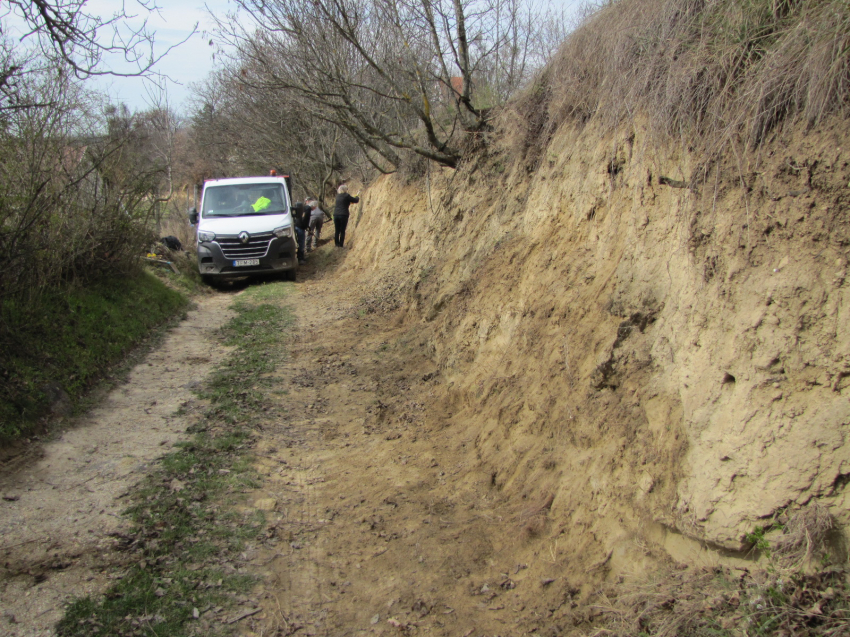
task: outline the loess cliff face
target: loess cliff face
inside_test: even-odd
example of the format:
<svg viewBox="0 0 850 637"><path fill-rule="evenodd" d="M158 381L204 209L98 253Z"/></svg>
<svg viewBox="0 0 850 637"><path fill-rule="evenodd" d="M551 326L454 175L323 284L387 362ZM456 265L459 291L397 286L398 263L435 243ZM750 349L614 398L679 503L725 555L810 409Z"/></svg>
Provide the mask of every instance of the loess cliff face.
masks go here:
<svg viewBox="0 0 850 637"><path fill-rule="evenodd" d="M373 282L374 298L426 335L441 376L430 405L431 422L447 435L468 440L469 480L488 476L493 489L518 507L545 509L545 523L530 521L519 536L565 537L558 549L575 568L588 572L605 563L615 570L641 562L649 545L662 545L677 559L693 559L688 538L734 551L745 549L744 535L782 509L820 500L846 529L850 519L850 443L850 283L846 282L850 244L850 136L847 121L837 120L814 130L790 129L754 152L729 151L723 164L704 166L684 148L653 146L640 126L606 136L592 126L562 129L541 152L534 170L504 152L493 152L455 171L433 172L412 184L388 176L369 189L351 222L346 274Z"/></svg>

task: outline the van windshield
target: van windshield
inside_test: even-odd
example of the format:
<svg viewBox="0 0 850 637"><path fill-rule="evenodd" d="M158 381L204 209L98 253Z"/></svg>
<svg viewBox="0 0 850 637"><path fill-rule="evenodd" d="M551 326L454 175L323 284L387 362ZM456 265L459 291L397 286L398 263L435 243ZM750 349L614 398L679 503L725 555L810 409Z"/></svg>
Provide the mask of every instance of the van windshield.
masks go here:
<svg viewBox="0 0 850 637"><path fill-rule="evenodd" d="M202 216L205 218L224 217L259 216L286 213L285 195L282 185L265 183L267 184L249 184L210 186L204 189Z"/></svg>

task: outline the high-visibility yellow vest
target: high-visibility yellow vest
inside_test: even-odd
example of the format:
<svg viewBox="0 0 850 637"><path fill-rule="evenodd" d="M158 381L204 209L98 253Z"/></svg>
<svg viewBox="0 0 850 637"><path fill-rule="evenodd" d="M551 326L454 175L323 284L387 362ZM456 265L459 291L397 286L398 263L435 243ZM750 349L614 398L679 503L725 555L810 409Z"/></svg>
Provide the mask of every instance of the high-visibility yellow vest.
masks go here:
<svg viewBox="0 0 850 637"><path fill-rule="evenodd" d="M266 209L270 205L271 201L270 199L261 196L252 206L253 210L256 212Z"/></svg>

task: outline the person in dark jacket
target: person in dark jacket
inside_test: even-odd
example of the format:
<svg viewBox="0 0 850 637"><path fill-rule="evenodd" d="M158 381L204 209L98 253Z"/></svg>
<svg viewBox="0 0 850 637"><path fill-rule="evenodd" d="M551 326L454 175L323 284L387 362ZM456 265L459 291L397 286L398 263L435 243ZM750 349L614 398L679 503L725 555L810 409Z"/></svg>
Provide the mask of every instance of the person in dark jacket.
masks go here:
<svg viewBox="0 0 850 637"><path fill-rule="evenodd" d="M349 206L353 203L359 203L359 197L350 195L347 184L343 184L339 186L336 198L333 218L335 230L334 240L337 247L344 247L345 234L349 218Z"/></svg>
<svg viewBox="0 0 850 637"><path fill-rule="evenodd" d="M299 264L306 264L305 244L306 232L309 227L310 222L311 210L309 206L302 202L297 202L294 207L293 218L297 241L297 256Z"/></svg>

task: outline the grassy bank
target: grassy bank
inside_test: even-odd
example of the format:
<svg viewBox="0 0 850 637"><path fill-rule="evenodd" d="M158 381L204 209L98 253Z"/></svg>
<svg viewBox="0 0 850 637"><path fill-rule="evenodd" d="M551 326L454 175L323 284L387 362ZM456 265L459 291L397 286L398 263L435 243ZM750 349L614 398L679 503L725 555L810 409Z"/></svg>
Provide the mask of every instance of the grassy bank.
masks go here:
<svg viewBox="0 0 850 637"><path fill-rule="evenodd" d="M105 280L89 286L47 290L25 302L7 299L0 301L0 321L4 327L0 344L0 442L7 442L29 435L37 429L50 406L64 392L65 409L72 409L96 382L109 374L112 367L120 363L131 349L146 339L156 327L183 313L188 305L188 297L166 286L156 276L142 272L135 275Z"/></svg>
<svg viewBox="0 0 850 637"><path fill-rule="evenodd" d="M130 496L132 503L126 513L133 526L124 538L128 566L121 579L100 598L84 598L71 603L57 629L60 636L201 635L226 634L231 627L230 620L247 611L235 608L254 582L235 569L232 562L245 548L245 544L263 533L265 520L261 510L246 514L237 513L234 506L243 500L245 491L257 487L257 479L251 467L249 452L253 425L261 418L271 380L266 377L286 353L283 336L293 321L284 301L291 284L275 283L249 288L234 305L237 315L224 329L228 344L236 348L200 392L209 405L193 428L193 438L166 456L144 483Z"/></svg>
<svg viewBox="0 0 850 637"><path fill-rule="evenodd" d="M759 145L787 121L813 126L831 114L845 115L850 87L850 5L844 0L618 0L598 3L563 44L555 58L520 99L507 112L502 131L516 154L536 161L558 127L569 121L581 125L595 117L610 131L624 125L646 123L658 142L677 141L703 157L706 163L736 149L739 153Z"/></svg>

